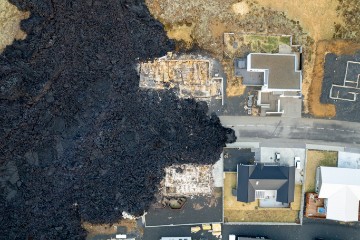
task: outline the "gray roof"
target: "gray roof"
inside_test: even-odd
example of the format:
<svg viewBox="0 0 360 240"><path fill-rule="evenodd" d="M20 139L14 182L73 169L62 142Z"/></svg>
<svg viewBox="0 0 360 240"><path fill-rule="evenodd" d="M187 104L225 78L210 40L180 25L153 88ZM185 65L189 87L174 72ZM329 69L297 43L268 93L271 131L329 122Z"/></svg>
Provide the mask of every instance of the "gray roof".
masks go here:
<svg viewBox="0 0 360 240"><path fill-rule="evenodd" d="M268 69L268 89L283 89L300 90L301 86L301 74L299 71L295 71L296 67L295 66L296 55L291 55L269 54L262 54L252 53L251 56L251 69Z"/></svg>
<svg viewBox="0 0 360 240"><path fill-rule="evenodd" d="M275 165L269 166L261 164L251 165L243 165L239 164L237 170L237 200L243 202L251 202L255 201L255 190L277 190L277 197L276 201L280 202L287 203L293 202L294 198L295 176L295 166L279 166Z"/></svg>
<svg viewBox="0 0 360 240"><path fill-rule="evenodd" d="M254 86L260 86L264 85L264 73L262 72L255 72L247 71L247 58L237 58L239 59L235 59L234 63L235 67L235 76L240 77L242 77L242 83L243 85Z"/></svg>

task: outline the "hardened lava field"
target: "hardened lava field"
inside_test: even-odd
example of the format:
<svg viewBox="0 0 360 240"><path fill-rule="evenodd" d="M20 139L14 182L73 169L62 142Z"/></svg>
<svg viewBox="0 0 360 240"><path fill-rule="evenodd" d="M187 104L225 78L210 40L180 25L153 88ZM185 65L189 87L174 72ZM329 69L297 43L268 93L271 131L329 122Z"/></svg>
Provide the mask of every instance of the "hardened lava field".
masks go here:
<svg viewBox="0 0 360 240"><path fill-rule="evenodd" d="M22 29L28 34L24 41L16 41L4 50L0 58L0 223L0 239L85 239L86 233L81 227L82 220L94 223L110 223L120 219L123 210L135 215L141 215L153 201L157 186L164 175L164 167L174 164L193 163L209 164L217 161L227 138L233 134L232 130L223 128L215 115L208 116L206 104L192 100L181 100L169 91L140 90L135 66L138 61L162 56L175 47L163 31L163 26L152 18L143 1L91 1L54 0L50 1L16 1L11 2L22 10L31 11L30 18L21 22Z"/></svg>

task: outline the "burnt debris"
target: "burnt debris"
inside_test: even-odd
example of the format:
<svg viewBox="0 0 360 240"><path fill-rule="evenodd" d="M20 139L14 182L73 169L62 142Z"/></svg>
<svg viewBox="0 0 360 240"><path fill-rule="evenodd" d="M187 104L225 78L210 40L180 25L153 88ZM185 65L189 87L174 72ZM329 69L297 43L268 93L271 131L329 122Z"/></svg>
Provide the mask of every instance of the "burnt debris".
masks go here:
<svg viewBox="0 0 360 240"><path fill-rule="evenodd" d="M135 215L141 215L153 200L159 182L164 175L163 168L174 163L213 163L218 159L225 142L234 140L233 131L222 127L216 115L207 116L207 104L190 100L180 100L169 91L146 91L138 89L139 81L135 68L136 61L161 56L175 47L167 38L161 24L152 18L143 1L128 0L86 1L61 0L43 1L11 0L19 9L31 11L31 17L20 24L29 36L23 41L16 41L4 51L0 59L0 239L85 239L86 233L81 227L81 220L96 223L110 223L120 219L124 210Z"/></svg>

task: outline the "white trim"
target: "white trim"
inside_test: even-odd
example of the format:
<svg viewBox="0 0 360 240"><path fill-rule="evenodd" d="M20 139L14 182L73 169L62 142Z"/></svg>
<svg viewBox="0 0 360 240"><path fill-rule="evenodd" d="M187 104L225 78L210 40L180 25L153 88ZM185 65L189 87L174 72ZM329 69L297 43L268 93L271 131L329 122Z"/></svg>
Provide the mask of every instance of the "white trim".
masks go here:
<svg viewBox="0 0 360 240"><path fill-rule="evenodd" d="M276 89L268 88L263 90L262 88L263 93L264 92L269 92L282 91L295 92L299 92L302 90L288 89Z"/></svg>
<svg viewBox="0 0 360 240"><path fill-rule="evenodd" d="M298 55L294 53L292 54L272 53L249 53L247 57L247 71L252 72L262 72L264 75L264 84L262 88L263 91L270 91L268 92L275 91L302 91L302 71L298 69L297 70L298 62ZM261 55L280 56L293 56L294 58L294 70L295 72L300 74L299 83L299 88L287 89L281 89L269 88L268 78L269 74L269 69L264 69L252 68L251 63L251 56L253 55Z"/></svg>
<svg viewBox="0 0 360 240"><path fill-rule="evenodd" d="M353 102L357 100L357 94L360 94L360 90L359 88L343 86L344 85L337 85L333 84L331 87L329 96L331 99L349 101ZM348 94L353 95L353 99L351 99L343 98L339 97L339 90L336 95L337 96L333 96L333 88L334 86L339 88L350 89L355 89L359 90L359 93L354 92L350 92L349 90Z"/></svg>
<svg viewBox="0 0 360 240"><path fill-rule="evenodd" d="M330 99L348 101L353 102L357 100L357 94L360 94L359 82L360 80L360 74L358 74L356 81L350 80L347 79L347 78L349 63L354 64L360 64L360 62L351 61L347 61L346 70L345 74L344 79L343 85L332 84L330 91L329 96ZM333 96L333 88L334 86L340 88L349 89L348 94L353 95L353 99L339 97L339 91L337 91L336 96ZM356 87L349 86L348 87L346 83L356 83ZM359 92L351 92L351 89L355 89Z"/></svg>
<svg viewBox="0 0 360 240"><path fill-rule="evenodd" d="M296 226L302 225L302 222L298 223L300 224L293 222L224 222L223 225L272 225L298 225Z"/></svg>
<svg viewBox="0 0 360 240"><path fill-rule="evenodd" d="M275 112L271 112L267 111L266 114L266 115L277 114L283 114L284 113L284 109L283 111Z"/></svg>

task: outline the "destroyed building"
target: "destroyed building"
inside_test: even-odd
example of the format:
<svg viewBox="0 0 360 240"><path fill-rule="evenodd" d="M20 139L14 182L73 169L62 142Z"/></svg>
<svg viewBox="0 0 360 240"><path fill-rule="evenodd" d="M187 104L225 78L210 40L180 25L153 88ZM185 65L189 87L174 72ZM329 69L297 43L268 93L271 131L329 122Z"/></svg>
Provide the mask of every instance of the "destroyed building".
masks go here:
<svg viewBox="0 0 360 240"><path fill-rule="evenodd" d="M76 1L12 1L22 10L31 11L31 17L20 24L28 36L24 41L16 41L5 49L0 58L0 178L0 238L8 240L17 239L85 239L86 233L82 226L83 222L111 224L121 219L123 210L135 216L142 215L153 201L166 167L173 164L195 163L200 164L211 164L217 161L226 141L226 135L232 131L223 128L215 115L209 116L206 104L190 99L180 99L170 91L140 90L135 66L137 61L159 57L174 49L174 43L167 38L161 24L152 18L143 1L89 1L85 3Z"/></svg>
<svg viewBox="0 0 360 240"><path fill-rule="evenodd" d="M143 62L139 63L139 72L140 78L139 87L147 89L174 89L177 94L180 98L194 98L200 100L209 102L213 98L223 100L223 78L213 71L214 60L201 57L191 56L174 57L172 54L160 58L153 61Z"/></svg>

